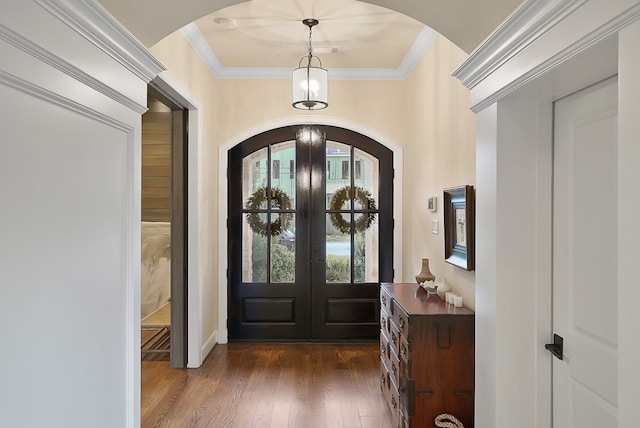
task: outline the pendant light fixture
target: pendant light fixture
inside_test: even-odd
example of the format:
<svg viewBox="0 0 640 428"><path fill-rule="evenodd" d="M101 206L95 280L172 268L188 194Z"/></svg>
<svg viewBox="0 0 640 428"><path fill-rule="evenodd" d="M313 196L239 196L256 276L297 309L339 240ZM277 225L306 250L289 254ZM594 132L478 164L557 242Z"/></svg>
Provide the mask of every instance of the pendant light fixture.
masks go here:
<svg viewBox="0 0 640 428"><path fill-rule="evenodd" d="M322 64L319 58L313 55L312 48L312 28L320 22L316 19L308 18L301 22L309 28L309 34L308 55L301 58L298 67L292 72L293 94L293 107L305 110L317 110L326 108L328 105L328 73L326 69L322 68ZM320 66L312 66L312 61L315 57ZM302 66L304 59L306 59L306 65Z"/></svg>

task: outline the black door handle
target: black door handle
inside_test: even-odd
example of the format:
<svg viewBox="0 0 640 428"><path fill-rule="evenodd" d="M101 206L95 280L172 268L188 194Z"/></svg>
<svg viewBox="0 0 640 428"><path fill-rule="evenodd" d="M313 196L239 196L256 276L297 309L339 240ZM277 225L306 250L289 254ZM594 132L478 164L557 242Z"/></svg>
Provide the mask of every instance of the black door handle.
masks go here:
<svg viewBox="0 0 640 428"><path fill-rule="evenodd" d="M545 348L551 352L554 356L560 360L563 360L563 339L560 335L554 334L554 343L550 344L545 344Z"/></svg>

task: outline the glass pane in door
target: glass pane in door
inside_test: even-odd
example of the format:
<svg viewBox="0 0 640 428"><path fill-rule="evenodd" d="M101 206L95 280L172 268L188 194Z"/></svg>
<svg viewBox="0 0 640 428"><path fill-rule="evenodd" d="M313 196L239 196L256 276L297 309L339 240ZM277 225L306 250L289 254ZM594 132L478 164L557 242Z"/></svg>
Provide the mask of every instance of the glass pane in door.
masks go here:
<svg viewBox="0 0 640 428"><path fill-rule="evenodd" d="M255 205L256 210L250 214L245 211L242 226L242 282L246 283L255 282L266 282L268 262L266 252L267 240L265 235L253 231L252 226L267 224L267 215L264 211L266 207L266 201L260 202L257 197L251 197L260 189L268 184L268 170L267 166L268 154L268 148L263 148L245 157L242 164L242 180L243 206Z"/></svg>
<svg viewBox="0 0 640 428"><path fill-rule="evenodd" d="M326 237L327 283L369 283L378 281L379 244L378 237L378 225L379 163L378 159L361 150L342 143L327 141L325 170L327 171L326 186L327 219Z"/></svg>
<svg viewBox="0 0 640 428"><path fill-rule="evenodd" d="M296 182L295 165L296 161L295 140L271 145L272 172L270 185L272 194L271 203L271 218L272 234L270 246L270 283L290 283L295 281L295 227L294 216L296 204Z"/></svg>
<svg viewBox="0 0 640 428"><path fill-rule="evenodd" d="M242 263L242 282L247 283L255 282L259 283L263 283L267 282L267 275L268 261L266 248L268 244L266 237L251 231L249 224L245 215L243 222L243 231L249 231L245 235L243 242ZM257 216L261 222L266 222L267 215L260 212Z"/></svg>
<svg viewBox="0 0 640 428"><path fill-rule="evenodd" d="M331 141L326 141L326 200L327 204L326 235L326 283L351 283L351 215L350 211L352 200L350 196L351 146Z"/></svg>
<svg viewBox="0 0 640 428"><path fill-rule="evenodd" d="M378 238L379 224L378 200L380 179L378 159L359 149L354 148L354 186L364 194L354 199L355 210L361 210L361 213L355 214L355 225L362 225L355 232L354 240L355 244L354 259L354 282L359 283L379 282L378 262L379 258L379 242Z"/></svg>
<svg viewBox="0 0 640 428"><path fill-rule="evenodd" d="M296 176L295 141L286 141L261 149L243 158L243 204L242 281L246 283L287 283L295 281L295 206Z"/></svg>
<svg viewBox="0 0 640 428"><path fill-rule="evenodd" d="M326 283L349 283L351 280L351 244L350 233L343 233L334 228L334 231L326 233ZM346 213L332 213L327 215L327 231L330 225L338 220L345 227L349 227L350 219L350 214Z"/></svg>

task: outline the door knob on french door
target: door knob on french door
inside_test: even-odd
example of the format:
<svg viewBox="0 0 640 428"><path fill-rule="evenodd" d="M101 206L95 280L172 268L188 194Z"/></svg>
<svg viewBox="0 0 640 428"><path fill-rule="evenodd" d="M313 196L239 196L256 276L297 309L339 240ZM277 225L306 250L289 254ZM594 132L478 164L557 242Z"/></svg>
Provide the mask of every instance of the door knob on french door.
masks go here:
<svg viewBox="0 0 640 428"><path fill-rule="evenodd" d="M560 360L563 360L563 339L560 335L554 334L554 343L550 344L545 344L545 348L553 354L554 356Z"/></svg>

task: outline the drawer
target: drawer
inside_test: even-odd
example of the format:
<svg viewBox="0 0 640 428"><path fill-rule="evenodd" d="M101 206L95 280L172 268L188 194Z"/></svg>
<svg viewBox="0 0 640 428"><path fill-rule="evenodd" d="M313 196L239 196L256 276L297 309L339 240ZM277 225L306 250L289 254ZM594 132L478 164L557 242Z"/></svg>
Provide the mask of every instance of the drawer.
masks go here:
<svg viewBox="0 0 640 428"><path fill-rule="evenodd" d="M390 345L390 341L388 335L383 331L381 331L380 338L380 358L386 362L388 367L390 364L390 356L391 352Z"/></svg>
<svg viewBox="0 0 640 428"><path fill-rule="evenodd" d="M380 290L380 307L388 313L391 314L392 301L394 300L392 298L383 287Z"/></svg>
<svg viewBox="0 0 640 428"><path fill-rule="evenodd" d="M396 324L392 321L392 322L388 323L389 327L389 335L388 337L390 341L390 346L394 349L396 354L398 354L400 350L400 332Z"/></svg>
<svg viewBox="0 0 640 428"><path fill-rule="evenodd" d="M381 330L388 332L386 333L390 333L390 329L391 317L387 311L383 309L380 313L380 324Z"/></svg>
<svg viewBox="0 0 640 428"><path fill-rule="evenodd" d="M394 381L390 372L390 371L381 359L380 374L380 381L383 398L389 409L394 423L392 426L397 426L396 420L399 421L400 411L399 407L400 403L400 397L398 391L397 385Z"/></svg>
<svg viewBox="0 0 640 428"><path fill-rule="evenodd" d="M399 407L400 403L399 398L399 394L397 388L391 380L390 394L388 403L391 411L392 416L392 420L393 426L397 426L400 418L401 414Z"/></svg>
<svg viewBox="0 0 640 428"><path fill-rule="evenodd" d="M402 335L407 336L409 329L409 317L405 311L399 305L395 305L394 312L392 315L392 319L395 324Z"/></svg>
<svg viewBox="0 0 640 428"><path fill-rule="evenodd" d="M400 359L406 363L409 359L410 355L410 350L411 350L409 341L407 340L407 336L405 335L401 335L400 337L399 354Z"/></svg>
<svg viewBox="0 0 640 428"><path fill-rule="evenodd" d="M381 288L380 295L380 305L382 309L386 310L386 312L392 316L396 313L398 305L393 297L389 293L387 289Z"/></svg>
<svg viewBox="0 0 640 428"><path fill-rule="evenodd" d="M380 386L384 397L386 402L389 402L390 394L389 389L390 391L390 381L389 372L387 368L387 363L381 358L380 371Z"/></svg>
<svg viewBox="0 0 640 428"><path fill-rule="evenodd" d="M398 356L395 350L394 351L392 347L389 356L389 363L388 368L392 379L395 385L399 385L400 377L401 364Z"/></svg>

